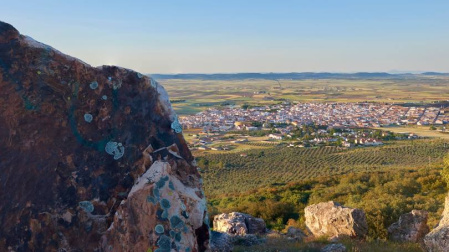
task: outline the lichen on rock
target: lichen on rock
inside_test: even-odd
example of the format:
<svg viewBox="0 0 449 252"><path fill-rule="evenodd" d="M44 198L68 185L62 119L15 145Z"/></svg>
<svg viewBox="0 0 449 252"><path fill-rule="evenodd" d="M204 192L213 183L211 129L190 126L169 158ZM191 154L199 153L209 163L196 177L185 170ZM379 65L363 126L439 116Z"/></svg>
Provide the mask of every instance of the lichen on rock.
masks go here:
<svg viewBox="0 0 449 252"><path fill-rule="evenodd" d="M113 246L114 247L119 246L118 242L121 235L120 229L133 230L133 233L140 234L151 233L151 229L146 229L153 226L156 233L161 234L158 230L163 226L168 227L169 236L165 236L156 243L159 251L164 251L166 245L169 241L182 251L188 248L197 248L201 251L200 247L206 248L209 241L199 241L194 239L196 230L204 228L204 221L208 218L206 212L205 200L197 195L201 192L198 189L199 181L194 182L194 184L186 185L182 182L182 179L177 176L173 168L178 167L185 162L178 159L179 163L158 161L154 162L147 172L139 178L128 196L127 200L123 202L118 210L120 214L115 216L114 221L114 227L107 232L103 238L103 247ZM135 227L136 221L147 223L147 227ZM161 181L171 181L173 185L174 191ZM182 212L188 212L194 217L185 217ZM152 178L153 183L148 183L148 177ZM148 201L142 206L142 200ZM119 216L128 216L126 219ZM144 248L144 243L140 245ZM160 213L159 218L157 213Z"/></svg>
<svg viewBox="0 0 449 252"><path fill-rule="evenodd" d="M182 126L179 122L177 115L171 125L171 128L177 133L181 133L182 131Z"/></svg>
<svg viewBox="0 0 449 252"><path fill-rule="evenodd" d="M92 81L94 82L91 82L89 86L90 86L91 90L92 88L93 90L98 88L98 86L99 86L97 81Z"/></svg>
<svg viewBox="0 0 449 252"><path fill-rule="evenodd" d="M123 157L125 149L123 145L120 143L110 141L106 144L105 151L109 154L115 157L114 158L116 161L122 157Z"/></svg>

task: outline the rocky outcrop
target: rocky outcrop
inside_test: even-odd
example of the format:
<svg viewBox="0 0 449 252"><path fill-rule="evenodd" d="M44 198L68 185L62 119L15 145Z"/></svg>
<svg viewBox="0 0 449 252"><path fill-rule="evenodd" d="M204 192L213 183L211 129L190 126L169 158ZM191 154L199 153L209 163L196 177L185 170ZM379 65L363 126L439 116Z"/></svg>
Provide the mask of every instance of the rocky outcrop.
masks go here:
<svg viewBox="0 0 449 252"><path fill-rule="evenodd" d="M365 214L361 209L350 208L342 206L335 202L330 201L328 202L324 202L309 206L305 208L305 223L309 231L316 237L327 236L330 238L337 238L343 236L348 236L354 238L363 238L367 233L367 226Z"/></svg>
<svg viewBox="0 0 449 252"><path fill-rule="evenodd" d="M409 242L418 242L422 241L425 235L429 232L429 228L427 224L427 218L428 214L426 211L418 210L412 210L412 212L401 215L398 221L392 224L388 229L388 233L389 239L394 241Z"/></svg>
<svg viewBox="0 0 449 252"><path fill-rule="evenodd" d="M112 225L103 236L102 243L102 251L145 251L149 248L153 250L160 247L164 252L173 249L177 251L184 251L194 248L207 249L208 243L206 233L208 229L205 200L200 190L196 187L184 182L173 173L177 168L177 164L171 165L167 162L155 161L145 174L140 177L128 196L127 200L123 201L115 214ZM205 236L202 244L196 244L201 235ZM145 237L150 236L149 242Z"/></svg>
<svg viewBox="0 0 449 252"><path fill-rule="evenodd" d="M266 225L263 219L257 218L250 215L237 212L233 212L228 214L225 213L215 216L213 222L214 230L219 232L223 232L234 235L259 234L265 233L266 229Z"/></svg>
<svg viewBox="0 0 449 252"><path fill-rule="evenodd" d="M424 244L427 251L432 252L438 252L449 251L449 195L447 195L445 199L445 204L443 213L442 218L439 223L437 227L435 228L429 233L424 237Z"/></svg>
<svg viewBox="0 0 449 252"><path fill-rule="evenodd" d="M194 160L182 135L182 128L171 106L165 89L152 79L131 70L113 66L94 67L23 35L10 25L0 21L0 202L0 251L5 251L9 248L14 251L149 251L168 251L172 249L203 251L207 249L209 237L208 221L204 196L201 190L201 180Z"/></svg>

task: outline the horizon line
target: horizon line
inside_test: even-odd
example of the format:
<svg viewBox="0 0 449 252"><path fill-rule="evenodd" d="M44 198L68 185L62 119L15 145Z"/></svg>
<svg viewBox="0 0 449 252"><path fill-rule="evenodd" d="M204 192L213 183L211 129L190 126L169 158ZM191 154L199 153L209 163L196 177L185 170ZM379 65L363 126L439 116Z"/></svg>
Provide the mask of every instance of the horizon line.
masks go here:
<svg viewBox="0 0 449 252"><path fill-rule="evenodd" d="M311 74L309 73L316 74L356 74L365 73L374 74L378 73L394 75L406 75L404 74L420 75L426 73L445 74L449 74L449 72L429 71L402 71L394 70L392 71L357 71L353 72L323 71L315 71L293 72L213 72L209 73L199 72L174 73L145 73L148 75L178 75L199 74L203 75L226 74L306 74L304 73Z"/></svg>

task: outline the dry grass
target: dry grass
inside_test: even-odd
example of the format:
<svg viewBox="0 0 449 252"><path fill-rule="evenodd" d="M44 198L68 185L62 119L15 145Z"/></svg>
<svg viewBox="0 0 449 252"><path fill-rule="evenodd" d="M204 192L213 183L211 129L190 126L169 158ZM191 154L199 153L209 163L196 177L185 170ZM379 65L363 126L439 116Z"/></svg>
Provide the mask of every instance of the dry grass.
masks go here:
<svg viewBox="0 0 449 252"><path fill-rule="evenodd" d="M444 133L438 130L430 130L430 126L395 126L393 127L386 127L376 128L378 129L385 130L397 133L412 133L419 136L424 137L437 138L448 139L449 141L449 133Z"/></svg>

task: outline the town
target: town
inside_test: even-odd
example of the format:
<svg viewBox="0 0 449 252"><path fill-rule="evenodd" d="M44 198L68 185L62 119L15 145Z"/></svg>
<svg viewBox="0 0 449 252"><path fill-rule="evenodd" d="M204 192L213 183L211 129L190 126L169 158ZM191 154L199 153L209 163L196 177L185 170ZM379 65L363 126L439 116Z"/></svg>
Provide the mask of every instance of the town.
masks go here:
<svg viewBox="0 0 449 252"><path fill-rule="evenodd" d="M259 129L253 125L247 123L250 122L260 122L262 125L267 123L278 124L290 124L294 126L312 124L319 125L323 125L334 128L355 128L378 127L392 125L407 125L411 124L422 125L441 125L449 123L449 112L437 107L407 107L396 105L369 103L298 103L293 105L288 102L282 104L257 107L252 107L244 106L240 107L232 106L227 108L221 109L212 108L194 115L181 117L180 121L185 129L198 128L204 128L205 131L220 131L239 130L244 129L250 131Z"/></svg>
<svg viewBox="0 0 449 252"><path fill-rule="evenodd" d="M449 121L449 113L445 113L444 108L430 107L407 107L396 105L369 103L304 103L292 104L285 102L281 104L258 107L251 107L247 105L239 107L229 107L222 109L212 108L196 114L179 118L186 131L197 129L196 134L188 134L192 150L227 150L238 149L244 146L248 147L256 145L285 144L289 147L307 147L330 146L348 147L363 146L376 146L383 145L386 140L417 139L417 135L405 132L397 133L378 129L383 126L398 125L429 125L436 129L434 125L440 125L440 130L445 131L445 126Z"/></svg>

